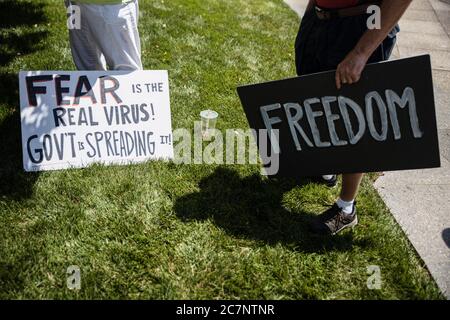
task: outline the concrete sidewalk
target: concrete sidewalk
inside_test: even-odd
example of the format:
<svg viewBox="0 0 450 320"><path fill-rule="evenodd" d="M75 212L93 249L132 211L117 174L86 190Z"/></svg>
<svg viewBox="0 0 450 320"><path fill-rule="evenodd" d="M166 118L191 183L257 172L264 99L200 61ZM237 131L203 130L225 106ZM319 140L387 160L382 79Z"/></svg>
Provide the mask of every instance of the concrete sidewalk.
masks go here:
<svg viewBox="0 0 450 320"><path fill-rule="evenodd" d="M450 300L450 36L450 4L437 0L414 0L411 6L400 21L401 32L392 58L400 58L427 53L431 55L438 127L442 167L437 169L417 170L390 172L386 173L376 181L375 186L394 216L425 263L439 287L446 297ZM284 0L287 4L301 16L307 4L308 0Z"/></svg>

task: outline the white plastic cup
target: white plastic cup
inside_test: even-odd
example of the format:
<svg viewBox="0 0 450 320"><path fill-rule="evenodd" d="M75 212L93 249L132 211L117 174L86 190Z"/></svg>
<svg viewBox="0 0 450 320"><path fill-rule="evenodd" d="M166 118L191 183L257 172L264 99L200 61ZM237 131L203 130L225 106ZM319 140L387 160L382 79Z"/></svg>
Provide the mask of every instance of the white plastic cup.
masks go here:
<svg viewBox="0 0 450 320"><path fill-rule="evenodd" d="M211 110L204 110L200 112L201 122L201 129L203 140L210 140L214 134L216 124L218 116L218 112Z"/></svg>

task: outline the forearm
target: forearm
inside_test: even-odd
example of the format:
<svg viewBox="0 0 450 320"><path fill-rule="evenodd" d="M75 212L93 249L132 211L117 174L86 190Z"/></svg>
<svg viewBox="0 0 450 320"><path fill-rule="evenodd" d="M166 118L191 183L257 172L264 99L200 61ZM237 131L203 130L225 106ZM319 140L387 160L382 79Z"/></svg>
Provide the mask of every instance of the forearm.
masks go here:
<svg viewBox="0 0 450 320"><path fill-rule="evenodd" d="M383 0L381 6L381 29L375 29L367 30L361 38L357 44L354 50L358 53L366 55L368 57L372 55L372 54L398 22L412 1L413 0Z"/></svg>

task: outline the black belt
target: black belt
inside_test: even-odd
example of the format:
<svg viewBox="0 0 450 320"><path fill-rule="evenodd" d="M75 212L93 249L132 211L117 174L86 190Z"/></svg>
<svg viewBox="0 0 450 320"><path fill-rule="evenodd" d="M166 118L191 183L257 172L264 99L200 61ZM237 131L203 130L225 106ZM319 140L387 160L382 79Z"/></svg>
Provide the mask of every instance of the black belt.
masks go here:
<svg viewBox="0 0 450 320"><path fill-rule="evenodd" d="M356 16L364 14L367 14L367 8L373 5L380 5L382 2L373 2L359 5L351 7L339 9L327 9L315 6L315 12L317 17L321 20L329 20L335 18L340 18L347 17Z"/></svg>

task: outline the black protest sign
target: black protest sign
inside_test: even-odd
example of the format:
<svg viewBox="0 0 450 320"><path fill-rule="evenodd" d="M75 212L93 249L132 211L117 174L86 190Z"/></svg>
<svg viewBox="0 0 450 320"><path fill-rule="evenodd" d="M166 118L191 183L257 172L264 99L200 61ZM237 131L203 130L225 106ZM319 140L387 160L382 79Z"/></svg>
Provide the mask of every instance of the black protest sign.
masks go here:
<svg viewBox="0 0 450 320"><path fill-rule="evenodd" d="M272 151L279 150L279 169L276 176L306 176L335 173L346 173L369 172L439 167L440 163L430 59L429 54L394 61L371 64L366 67L358 83L344 86L341 90L336 89L334 71L315 74L283 80L239 87L238 92L251 128L258 130L262 129L278 131L278 139L271 138Z"/></svg>

